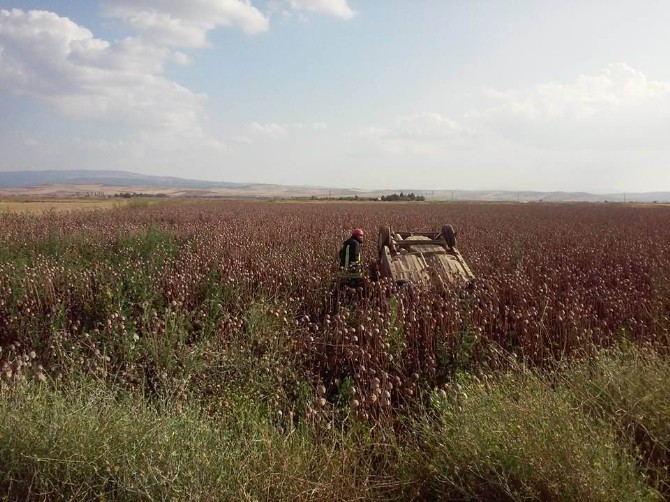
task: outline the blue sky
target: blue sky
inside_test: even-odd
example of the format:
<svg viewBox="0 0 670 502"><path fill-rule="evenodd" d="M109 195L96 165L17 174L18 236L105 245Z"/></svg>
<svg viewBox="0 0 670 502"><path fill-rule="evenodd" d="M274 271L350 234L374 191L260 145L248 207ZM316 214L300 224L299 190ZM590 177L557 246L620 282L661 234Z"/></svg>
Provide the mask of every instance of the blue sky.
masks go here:
<svg viewBox="0 0 670 502"><path fill-rule="evenodd" d="M598 192L670 190L670 65L667 61L669 1L557 1L527 2L357 0L167 0L35 1L0 1L0 170L49 169L112 169L213 180L388 189L443 189L578 190Z"/></svg>

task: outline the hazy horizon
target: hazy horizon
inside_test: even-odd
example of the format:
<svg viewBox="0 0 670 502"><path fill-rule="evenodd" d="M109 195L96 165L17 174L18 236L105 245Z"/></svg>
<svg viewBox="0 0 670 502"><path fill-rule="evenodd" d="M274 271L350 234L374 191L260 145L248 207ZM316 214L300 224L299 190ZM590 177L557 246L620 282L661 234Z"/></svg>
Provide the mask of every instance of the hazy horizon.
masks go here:
<svg viewBox="0 0 670 502"><path fill-rule="evenodd" d="M97 169L215 181L371 189L554 191L608 193L670 191L670 69L662 48L670 45L666 24L670 16L670 3L657 1L627 2L519 2L515 3L322 0L195 0L187 4L176 0L110 1L23 0L2 2L0 13L0 171Z"/></svg>
<svg viewBox="0 0 670 502"><path fill-rule="evenodd" d="M331 189L335 197L348 193L371 194L393 193L415 193L429 196L438 194L443 201L450 198L449 193L461 196L465 194L483 196L504 195L506 200L513 200L516 196L533 194L548 196L562 194L570 196L588 195L598 197L620 197L625 201L627 194L629 197L643 196L644 201L660 195L660 202L670 201L670 191L659 190L642 192L627 191L615 192L559 191L549 191L502 189L491 188L487 190L465 189L436 189L417 186L391 187L377 187L362 189L354 186L340 187L317 185L291 185L216 181L207 179L149 175L126 171L102 170L83 170L9 171L0 171L0 188L11 189L18 188L35 189L47 187L106 186L124 187L130 189L137 187L194 190L198 191L214 184L248 186L254 188L264 185L278 188L277 197L283 189L314 190L318 193ZM30 175L36 176L42 173L63 173L68 175L61 180L54 180L49 178L33 180L19 183L14 179L8 182L5 175L18 174L22 177ZM159 181L165 178L171 180L162 186ZM82 176L76 179L70 178L75 172ZM88 178L94 174L100 179ZM240 190L235 186L229 186L233 190ZM192 186L201 182L201 187Z"/></svg>

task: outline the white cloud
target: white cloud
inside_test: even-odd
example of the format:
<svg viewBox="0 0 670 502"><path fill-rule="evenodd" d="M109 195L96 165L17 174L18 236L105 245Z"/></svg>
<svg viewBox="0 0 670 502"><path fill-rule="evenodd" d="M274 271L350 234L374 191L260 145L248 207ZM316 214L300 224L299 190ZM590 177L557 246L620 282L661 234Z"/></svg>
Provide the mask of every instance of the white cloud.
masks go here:
<svg viewBox="0 0 670 502"><path fill-rule="evenodd" d="M15 9L10 11L0 9L0 89L37 98L49 104L63 116L70 118L138 127L151 131L176 131L203 134L201 125L204 118L203 106L205 98L166 78L162 73L166 60L188 61L185 56L154 45L147 44L136 38L127 38L117 42L110 42L96 38L89 30L64 17L45 11L24 11Z"/></svg>
<svg viewBox="0 0 670 502"><path fill-rule="evenodd" d="M249 145L253 144L253 140L247 136L239 135L232 138L233 142L238 144Z"/></svg>
<svg viewBox="0 0 670 502"><path fill-rule="evenodd" d="M284 124L270 123L261 123L254 121L247 128L250 134L273 139L282 139L288 137L291 130L301 130L322 131L328 128L324 122L314 122L309 124L299 123L288 123Z"/></svg>
<svg viewBox="0 0 670 502"><path fill-rule="evenodd" d="M392 135L401 138L424 140L428 141L458 138L471 135L471 131L461 125L455 121L435 113L427 112L417 114L398 118L392 131Z"/></svg>
<svg viewBox="0 0 670 502"><path fill-rule="evenodd" d="M263 136L274 139L278 139L286 137L288 134L287 128L275 123L271 123L261 124L257 122L252 122L248 128L249 132L255 135Z"/></svg>
<svg viewBox="0 0 670 502"><path fill-rule="evenodd" d="M357 14L349 5L347 0L267 0L265 7L268 11L282 18L287 19L296 18L301 21L306 21L309 14L316 14L335 17L342 19L351 19Z"/></svg>
<svg viewBox="0 0 670 502"><path fill-rule="evenodd" d="M192 60L188 55L178 51L176 51L171 54L171 60L176 63L176 64L185 66L191 64Z"/></svg>
<svg viewBox="0 0 670 502"><path fill-rule="evenodd" d="M501 112L519 116L533 120L551 119L565 117L580 119L592 116L602 111L645 103L670 93L670 82L661 82L648 79L643 73L621 63L609 65L596 75L582 75L573 82L568 84L554 83L537 85L529 89L504 92L488 89L488 95L503 102L499 107L494 108L491 112Z"/></svg>
<svg viewBox="0 0 670 502"><path fill-rule="evenodd" d="M191 0L187 2L182 0L145 0L141 1L121 0L106 0L103 7L108 16L122 19L145 39L162 45L182 47L203 47L207 45L206 36L209 31L221 26L238 28L249 34L253 34L265 31L269 28L269 19L247 0Z"/></svg>
<svg viewBox="0 0 670 502"><path fill-rule="evenodd" d="M290 4L293 9L325 14L345 19L350 19L356 14L349 6L346 0L290 0Z"/></svg>
<svg viewBox="0 0 670 502"><path fill-rule="evenodd" d="M469 117L491 127L502 135L529 145L553 148L634 148L667 147L668 125L670 118L670 83L650 79L643 73L624 64L612 64L593 75L581 75L571 83L550 83L537 85L530 88L502 92L494 89L487 89L485 94L497 104L482 112L472 112Z"/></svg>
<svg viewBox="0 0 670 502"><path fill-rule="evenodd" d="M357 134L358 138L370 142L376 150L382 153L391 154L431 154L446 150L467 148L471 145L476 136L474 131L449 118L430 112L425 112L412 115L399 117L390 124L382 127L374 126L362 129Z"/></svg>

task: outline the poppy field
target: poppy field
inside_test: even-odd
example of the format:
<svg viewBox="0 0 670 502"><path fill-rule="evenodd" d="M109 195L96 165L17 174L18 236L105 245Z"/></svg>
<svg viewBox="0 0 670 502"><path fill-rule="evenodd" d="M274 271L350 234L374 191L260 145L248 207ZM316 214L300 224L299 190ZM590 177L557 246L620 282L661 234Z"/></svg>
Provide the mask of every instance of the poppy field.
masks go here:
<svg viewBox="0 0 670 502"><path fill-rule="evenodd" d="M251 416L278 439L298 434L313 448L327 448L315 458L329 458L351 452L332 479L313 475L325 467L306 462L299 481L284 483L287 467L268 468L267 483L245 487L251 498L357 498L429 498L446 494L455 498L561 498L560 492L595 500L623 494L611 485L594 486L593 479L617 478L633 498L654 500L668 490L667 384L670 319L670 207L614 204L331 203L213 201L169 201L148 205L139 202L109 210L32 214L0 213L0 377L4 406L23 406L47 392L46 407L88 385L109 397L112 408L125 399L142 404L144 412L181 419L190 413L215 434L234 417ZM459 250L477 278L471 283L444 288L398 287L388 280L370 281L359 291L337 291L337 251L354 227L364 228L363 263L376 261L378 229L438 231L447 222L456 228ZM496 467L476 463L493 455L489 450L461 458L453 451L433 450L446 432L455 445L468 427L455 425L468 413L478 416L499 406L502 428L516 423L521 430L532 420L558 420L567 412L576 430L602 426L598 442L616 445L595 464L599 449L584 453L587 480L571 478L572 469L559 463L556 472L514 464L499 483ZM174 496L203 498L194 486L207 486L212 499L239 497L243 489L212 496L211 479L192 481L182 472L177 483L120 479L140 469L113 463L87 472L42 471L44 463L14 461L10 449L23 448L0 431L0 465L8 465L1 483L9 497L48 498L52 490L74 497L73 485L85 486L82 497ZM630 410L631 417L609 412L603 397L586 384L595 381L611 382L608 371L629 375L617 391L622 400L635 375L650 374L637 388L658 392L644 402L660 404L647 411ZM526 447L543 456L541 441L569 444L568 435L551 439L545 434L532 446L520 441L518 453L504 449L501 459L526 455ZM493 432L491 437L461 437L466 444L501 442ZM428 450L433 463L443 459L438 475L426 468ZM528 410L528 419L512 414L518 405ZM509 393L528 388L522 397L512 399ZM261 454L258 465L275 465ZM70 477L72 483L62 487L56 480ZM416 440L415 433L423 427L431 429ZM575 448L583 448L580 436L574 436ZM346 438L360 445L345 448ZM475 435L489 430L480 423ZM173 469L167 459L159 469Z"/></svg>

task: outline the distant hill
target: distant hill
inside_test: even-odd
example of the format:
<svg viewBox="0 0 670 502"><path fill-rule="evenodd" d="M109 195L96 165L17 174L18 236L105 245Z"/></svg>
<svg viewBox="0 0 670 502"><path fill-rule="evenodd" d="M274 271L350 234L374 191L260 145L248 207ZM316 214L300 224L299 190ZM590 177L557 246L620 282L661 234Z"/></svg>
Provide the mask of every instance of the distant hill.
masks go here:
<svg viewBox="0 0 670 502"><path fill-rule="evenodd" d="M414 192L418 195L424 195L427 199L438 200L467 200L490 201L547 202L642 202L646 203L659 202L666 203L670 202L670 192L622 193L596 194L585 192L566 192L558 191L550 192L528 191L477 191L457 190L449 191L445 190L433 191L418 190Z"/></svg>
<svg viewBox="0 0 670 502"><path fill-rule="evenodd" d="M112 186L143 186L187 188L201 189L224 188L243 188L251 185L245 184L192 180L173 177L152 176L123 171L98 170L66 170L62 171L22 171L0 172L0 187L7 188L19 188L48 185L62 185L66 184L89 185L96 184Z"/></svg>
<svg viewBox="0 0 670 502"><path fill-rule="evenodd" d="M347 189L337 188L250 183L236 183L186 179L175 177L154 176L122 171L98 170L67 170L63 171L24 171L0 172L0 195L68 196L91 192L109 195L121 192L163 193L169 196L206 197L314 197L318 198L361 197L379 198L383 195L402 192L425 196L426 200L548 202L653 202L670 203L670 192L594 194L583 192L494 191L403 189L367 190L352 188Z"/></svg>

